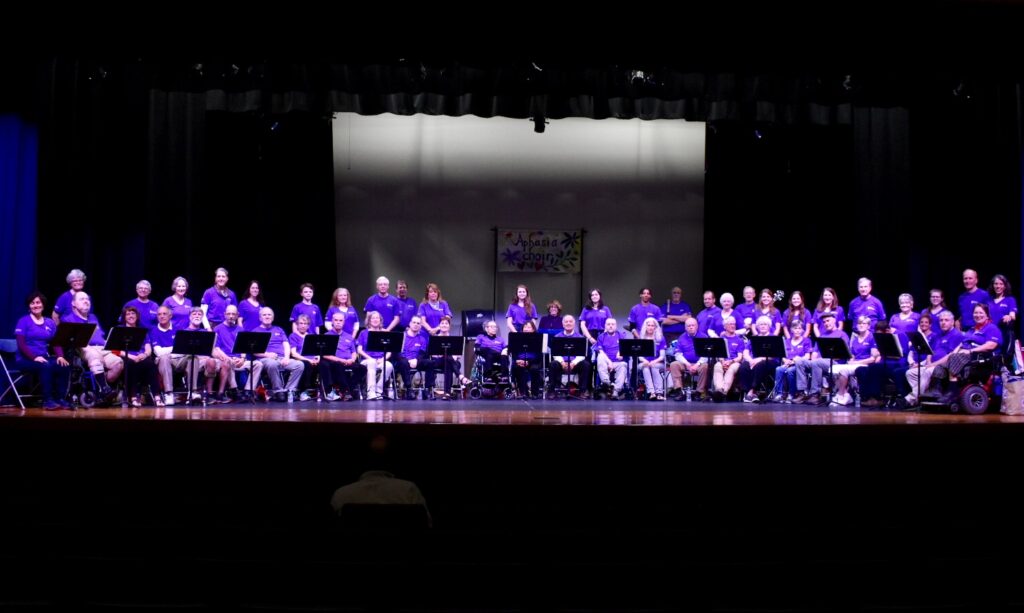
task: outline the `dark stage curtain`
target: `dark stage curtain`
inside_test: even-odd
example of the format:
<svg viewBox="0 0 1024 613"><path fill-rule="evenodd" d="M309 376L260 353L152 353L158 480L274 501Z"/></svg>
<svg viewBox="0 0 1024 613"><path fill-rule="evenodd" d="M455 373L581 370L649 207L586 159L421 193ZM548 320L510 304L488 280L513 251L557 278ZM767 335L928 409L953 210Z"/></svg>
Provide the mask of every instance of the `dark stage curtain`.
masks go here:
<svg viewBox="0 0 1024 613"><path fill-rule="evenodd" d="M7 296L0 303L0 337L12 338L15 321L27 312L23 299L36 285L37 218L37 160L38 138L37 128L15 115L0 115L0 221L0 286L0 295ZM53 244L43 243L42 249L54 249ZM47 294L51 305L56 298L55 294Z"/></svg>

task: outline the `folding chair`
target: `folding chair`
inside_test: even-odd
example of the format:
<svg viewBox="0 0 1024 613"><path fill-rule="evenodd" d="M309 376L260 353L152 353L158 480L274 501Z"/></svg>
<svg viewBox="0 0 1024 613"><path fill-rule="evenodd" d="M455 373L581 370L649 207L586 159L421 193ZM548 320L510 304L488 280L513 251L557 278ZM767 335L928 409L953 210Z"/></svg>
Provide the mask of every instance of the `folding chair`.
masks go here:
<svg viewBox="0 0 1024 613"><path fill-rule="evenodd" d="M26 374L17 369L14 365L14 357L17 352L17 343L15 339L0 339L0 364L2 364L8 386L0 396L0 404L10 391L16 397L21 409L25 409L25 405L22 398L16 387L18 382L25 378Z"/></svg>

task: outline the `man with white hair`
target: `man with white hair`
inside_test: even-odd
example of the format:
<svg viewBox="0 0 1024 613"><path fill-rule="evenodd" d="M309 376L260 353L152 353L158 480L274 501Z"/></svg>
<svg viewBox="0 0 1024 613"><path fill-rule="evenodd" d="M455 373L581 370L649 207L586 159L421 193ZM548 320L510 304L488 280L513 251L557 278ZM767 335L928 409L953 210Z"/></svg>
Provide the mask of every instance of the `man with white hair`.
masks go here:
<svg viewBox="0 0 1024 613"><path fill-rule="evenodd" d="M376 281L377 293L368 298L364 310L365 315L375 311L381 315L383 327L384 331L391 331L398 325L400 320L401 306L397 298L389 294L390 280L384 276L380 276Z"/></svg>
<svg viewBox="0 0 1024 613"><path fill-rule="evenodd" d="M255 354L262 364L270 380L275 401L284 401L286 393L288 400L292 400L297 389L305 366L301 361L291 358L291 350L287 335L281 328L273 325L274 313L270 307L262 307L259 312L261 325L252 331L270 333L271 337L265 352ZM287 370L288 378L287 384L282 381L281 369Z"/></svg>
<svg viewBox="0 0 1024 613"><path fill-rule="evenodd" d="M77 291L71 303L71 311L61 318L63 322L84 324L89 323L96 324L96 328L87 346L81 349L81 358L86 361L89 370L95 375L95 379L101 393L109 395L111 391L110 384L117 380L124 368L124 364L122 359L110 351L102 349L105 343L105 335L96 316L91 313L91 300L89 295L83 291Z"/></svg>

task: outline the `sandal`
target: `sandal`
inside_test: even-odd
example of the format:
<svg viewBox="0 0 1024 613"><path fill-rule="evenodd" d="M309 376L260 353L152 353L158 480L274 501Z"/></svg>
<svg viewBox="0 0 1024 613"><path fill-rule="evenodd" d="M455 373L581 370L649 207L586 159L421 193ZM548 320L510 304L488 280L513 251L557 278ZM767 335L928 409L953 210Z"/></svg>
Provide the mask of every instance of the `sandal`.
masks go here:
<svg viewBox="0 0 1024 613"><path fill-rule="evenodd" d="M154 405L158 408L163 408L165 407L165 403L163 399L160 394L156 394L155 396L154 394Z"/></svg>

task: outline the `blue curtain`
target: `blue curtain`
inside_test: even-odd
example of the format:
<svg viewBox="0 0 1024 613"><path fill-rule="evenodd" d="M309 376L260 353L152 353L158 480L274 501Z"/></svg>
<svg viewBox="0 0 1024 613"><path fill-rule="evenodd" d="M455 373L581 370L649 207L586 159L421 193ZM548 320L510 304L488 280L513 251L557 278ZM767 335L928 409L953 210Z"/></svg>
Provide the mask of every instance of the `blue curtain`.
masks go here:
<svg viewBox="0 0 1024 613"><path fill-rule="evenodd" d="M12 338L15 321L25 313L24 298L35 286L36 260L37 160L38 150L38 136L36 127L13 115L0 115L0 337ZM51 308L54 297L49 297Z"/></svg>

